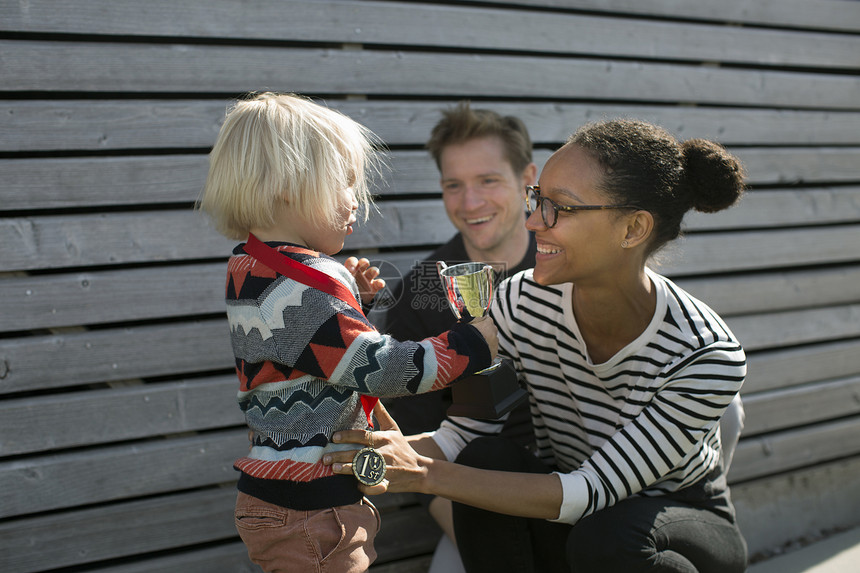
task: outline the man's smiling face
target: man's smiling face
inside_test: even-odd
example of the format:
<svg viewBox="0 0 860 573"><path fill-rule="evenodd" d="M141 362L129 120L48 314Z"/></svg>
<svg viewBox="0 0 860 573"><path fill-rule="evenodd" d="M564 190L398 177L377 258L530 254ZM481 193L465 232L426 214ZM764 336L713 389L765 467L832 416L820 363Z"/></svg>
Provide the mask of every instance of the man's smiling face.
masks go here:
<svg viewBox="0 0 860 573"><path fill-rule="evenodd" d="M505 156L502 142L496 137L474 139L445 147L440 157L441 184L445 209L451 221L462 235L467 248L473 252L485 253L488 258L495 252L504 251L504 246L507 241L518 239L524 228L524 193L525 183L522 175L516 174Z"/></svg>

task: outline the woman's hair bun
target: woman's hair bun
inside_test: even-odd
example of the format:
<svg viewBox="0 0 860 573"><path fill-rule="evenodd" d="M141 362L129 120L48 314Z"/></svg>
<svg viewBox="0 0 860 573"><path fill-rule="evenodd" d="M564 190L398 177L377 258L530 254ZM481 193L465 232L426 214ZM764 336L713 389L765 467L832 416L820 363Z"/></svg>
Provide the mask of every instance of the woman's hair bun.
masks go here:
<svg viewBox="0 0 860 573"><path fill-rule="evenodd" d="M745 189L743 168L739 160L720 145L711 141L702 139L691 139L680 144L684 162L684 178L683 193L688 196L689 204L698 211L706 213L716 212L727 208L736 203Z"/></svg>

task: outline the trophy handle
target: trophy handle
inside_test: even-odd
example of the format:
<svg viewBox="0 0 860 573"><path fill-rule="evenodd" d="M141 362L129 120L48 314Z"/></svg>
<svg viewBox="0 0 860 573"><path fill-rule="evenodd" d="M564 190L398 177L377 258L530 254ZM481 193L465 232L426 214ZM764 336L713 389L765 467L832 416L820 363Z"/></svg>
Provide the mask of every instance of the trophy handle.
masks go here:
<svg viewBox="0 0 860 573"><path fill-rule="evenodd" d="M485 314L486 314L494 299L495 285L495 272L491 265L484 265L483 271L487 278L487 295L488 299L487 306L485 310Z"/></svg>
<svg viewBox="0 0 860 573"><path fill-rule="evenodd" d="M442 276L442 272L449 267L448 266L445 262L444 262L440 260L436 262L437 272L439 275L441 280Z"/></svg>

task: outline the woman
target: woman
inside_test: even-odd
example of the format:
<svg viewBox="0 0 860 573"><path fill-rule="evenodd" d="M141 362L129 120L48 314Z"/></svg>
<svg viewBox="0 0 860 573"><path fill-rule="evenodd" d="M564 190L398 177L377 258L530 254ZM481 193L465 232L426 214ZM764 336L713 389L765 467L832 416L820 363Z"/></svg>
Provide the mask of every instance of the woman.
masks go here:
<svg viewBox="0 0 860 573"><path fill-rule="evenodd" d="M529 391L538 455L483 434L489 426L468 418L445 421L437 432L403 439L383 409L376 411L384 430L373 437L389 465L388 482L366 492L419 491L452 498L458 545L467 571L615 571L732 572L746 569L746 545L736 523L724 475L718 421L742 385L746 370L743 348L713 310L646 266L652 254L679 235L682 218L689 209L712 213L732 206L744 191L741 165L720 146L700 139L679 143L663 129L639 121L615 120L583 126L547 161L537 187L527 188L528 228L535 233L538 247L535 269L512 276L500 289L492 314L499 328L500 354L512 359ZM334 440L367 444L368 437L362 431L344 431ZM349 464L336 462L334 471L349 472ZM329 461L348 462L348 455L338 455Z"/></svg>

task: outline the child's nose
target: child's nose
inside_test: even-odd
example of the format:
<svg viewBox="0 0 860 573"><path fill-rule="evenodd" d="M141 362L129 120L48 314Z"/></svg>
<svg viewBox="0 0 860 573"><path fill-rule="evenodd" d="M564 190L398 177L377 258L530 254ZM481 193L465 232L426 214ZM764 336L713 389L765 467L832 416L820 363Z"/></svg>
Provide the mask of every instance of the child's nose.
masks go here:
<svg viewBox="0 0 860 573"><path fill-rule="evenodd" d="M349 202L350 209L353 211L357 210L359 206L356 195L355 191L352 187L348 187L346 191Z"/></svg>

